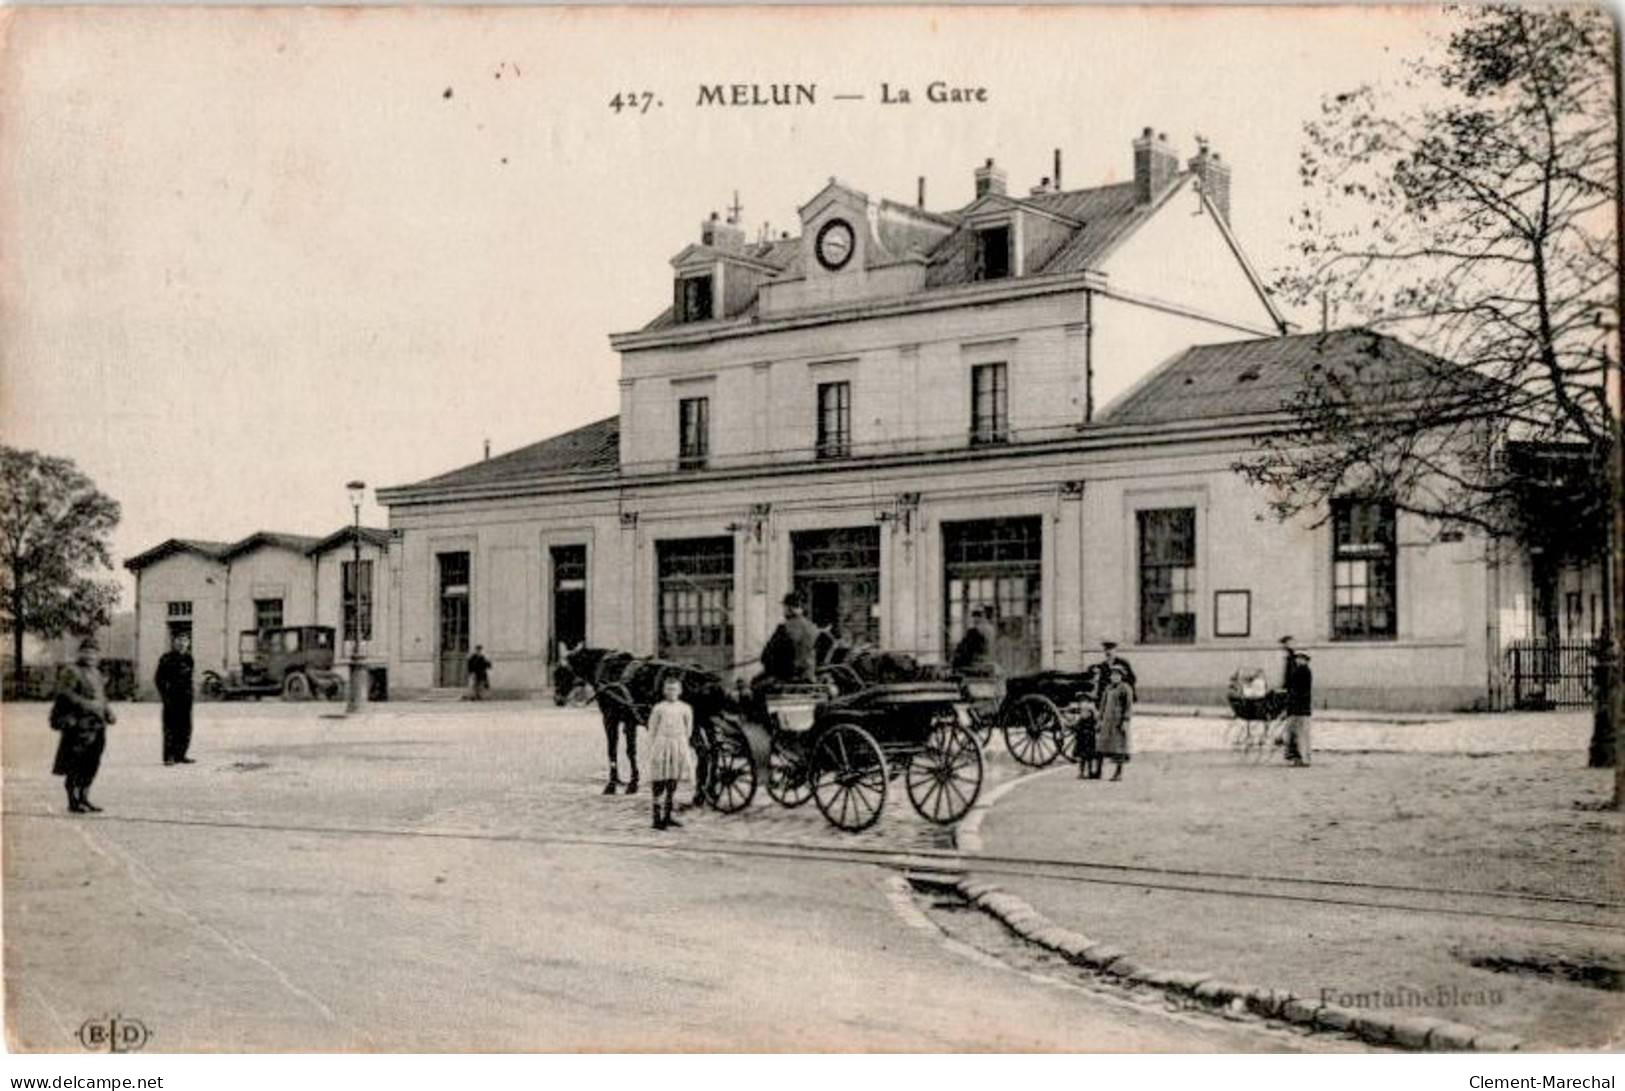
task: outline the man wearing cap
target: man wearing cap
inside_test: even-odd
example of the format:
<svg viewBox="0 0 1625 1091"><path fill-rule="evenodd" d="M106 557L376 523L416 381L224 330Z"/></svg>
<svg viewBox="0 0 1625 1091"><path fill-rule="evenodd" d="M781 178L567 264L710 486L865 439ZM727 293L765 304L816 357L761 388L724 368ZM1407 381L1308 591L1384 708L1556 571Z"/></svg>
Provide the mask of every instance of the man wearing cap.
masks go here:
<svg viewBox="0 0 1625 1091"><path fill-rule="evenodd" d="M1101 666L1099 686L1103 689L1114 669L1121 668L1125 680L1137 699L1137 680L1133 669L1128 661L1117 656L1116 651L1118 644L1110 639L1102 642L1104 660Z"/></svg>
<svg viewBox="0 0 1625 1091"><path fill-rule="evenodd" d="M951 664L954 670L971 675L984 675L993 674L995 665L993 655L995 631L985 607L977 607L972 610L970 623L964 635L954 649Z"/></svg>
<svg viewBox="0 0 1625 1091"><path fill-rule="evenodd" d="M818 630L806 617L801 599L796 593L789 593L783 600L784 620L776 629L765 646L760 658L766 680L779 683L811 683L816 681Z"/></svg>
<svg viewBox="0 0 1625 1091"><path fill-rule="evenodd" d="M1286 759L1295 766L1306 767L1310 765L1311 751L1312 675L1309 663L1310 657L1306 652L1290 652L1287 679Z"/></svg>
<svg viewBox="0 0 1625 1091"><path fill-rule="evenodd" d="M105 730L116 718L108 703L103 680L98 668L99 648L94 639L86 638L80 645L75 663L62 669L50 718L50 726L60 733L52 773L64 777L69 811L76 813L101 811L87 799L88 788L96 776L105 746Z"/></svg>
<svg viewBox="0 0 1625 1091"><path fill-rule="evenodd" d="M167 765L194 763L187 755L192 733L194 659L190 653L190 636L178 632L172 639L172 649L160 657L155 677L155 684L162 702L163 763Z"/></svg>

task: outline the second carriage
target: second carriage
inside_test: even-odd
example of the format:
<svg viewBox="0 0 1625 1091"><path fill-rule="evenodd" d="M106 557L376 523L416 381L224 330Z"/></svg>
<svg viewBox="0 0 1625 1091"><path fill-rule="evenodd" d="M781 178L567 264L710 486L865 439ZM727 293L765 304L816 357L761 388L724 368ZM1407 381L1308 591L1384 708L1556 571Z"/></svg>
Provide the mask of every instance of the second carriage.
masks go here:
<svg viewBox="0 0 1625 1091"><path fill-rule="evenodd" d="M962 819L979 798L986 768L971 709L954 680L871 682L854 673L835 672L840 681L826 680L815 684L781 686L753 700L767 733L766 786L771 797L786 807L798 807L812 800L830 823L851 833L872 827L884 811L892 782L900 780L915 811L928 821L945 826Z"/></svg>

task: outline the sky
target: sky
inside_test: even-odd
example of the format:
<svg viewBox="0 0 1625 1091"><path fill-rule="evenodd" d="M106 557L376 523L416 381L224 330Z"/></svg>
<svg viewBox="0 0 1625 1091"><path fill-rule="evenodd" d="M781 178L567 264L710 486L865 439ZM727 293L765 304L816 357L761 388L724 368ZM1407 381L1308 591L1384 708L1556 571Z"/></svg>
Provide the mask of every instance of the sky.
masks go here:
<svg viewBox="0 0 1625 1091"><path fill-rule="evenodd" d="M1266 271L1288 260L1287 213L1303 200L1296 173L1302 126L1326 95L1390 77L1444 25L1433 8L1250 8L381 10L21 9L5 10L0 86L0 432L6 444L70 457L124 507L114 544L118 563L172 536L230 540L262 528L323 535L351 519L344 484L401 485L512 449L616 412L618 363L607 336L640 327L670 302L670 260L737 191L749 232L795 230L798 210L832 175L874 195L912 203L921 174L932 209L968 203L976 164L996 158L1016 194L1039 182L1060 147L1068 189L1132 177L1132 138L1151 125L1191 155L1199 132L1232 164L1233 227L1256 265ZM701 84L816 83L815 107L699 107ZM986 103L936 106L920 101L929 81L986 89ZM649 111L612 110L612 97L648 91ZM913 90L908 106L878 103L881 82ZM383 526L388 516L369 498L362 519Z"/></svg>

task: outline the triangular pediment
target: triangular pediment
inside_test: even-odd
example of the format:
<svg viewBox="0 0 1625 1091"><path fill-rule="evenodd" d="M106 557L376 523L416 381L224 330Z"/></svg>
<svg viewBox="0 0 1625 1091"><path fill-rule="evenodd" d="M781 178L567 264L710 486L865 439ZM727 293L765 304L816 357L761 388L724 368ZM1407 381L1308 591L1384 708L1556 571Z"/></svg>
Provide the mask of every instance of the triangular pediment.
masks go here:
<svg viewBox="0 0 1625 1091"><path fill-rule="evenodd" d="M967 221L973 221L982 216L1018 211L1047 219L1074 229L1082 227L1082 221L1045 209L1035 204L1006 194L987 193L960 212L960 217Z"/></svg>
<svg viewBox="0 0 1625 1091"><path fill-rule="evenodd" d="M819 218L833 206L838 206L863 215L871 203L868 195L832 177L829 181L814 197L799 208L798 212L803 224Z"/></svg>

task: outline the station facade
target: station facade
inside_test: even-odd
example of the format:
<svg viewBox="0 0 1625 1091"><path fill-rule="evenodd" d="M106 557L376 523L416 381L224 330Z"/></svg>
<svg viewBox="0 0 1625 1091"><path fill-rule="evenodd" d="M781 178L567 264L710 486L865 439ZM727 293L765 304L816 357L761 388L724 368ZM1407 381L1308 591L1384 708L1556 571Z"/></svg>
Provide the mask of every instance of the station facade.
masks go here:
<svg viewBox="0 0 1625 1091"><path fill-rule="evenodd" d="M801 592L817 625L928 660L945 659L977 606L995 619L997 657L1009 672L1082 666L1111 638L1135 664L1143 700L1213 703L1237 667L1278 664L1281 635L1314 654L1319 702L1350 707L1456 708L1490 701L1510 571L1472 535L1446 540L1377 499L1339 498L1319 518L1281 525L1232 466L1286 419L1282 409L1309 366L1376 351L1399 368L1439 363L1405 344L1362 330L1291 334L1229 228L1230 166L1206 148L1185 163L1150 129L1132 143L1133 181L1069 191L1050 178L1016 196L992 160L973 170L974 200L951 213L880 199L831 179L800 210L800 234L748 242L739 225L712 217L674 258L672 304L641 330L611 336L621 358L619 415L426 481L379 491L395 538L397 634L389 666L396 692L460 687L469 648L484 645L497 689L543 691L563 650L583 641L749 675L791 589Z"/></svg>

